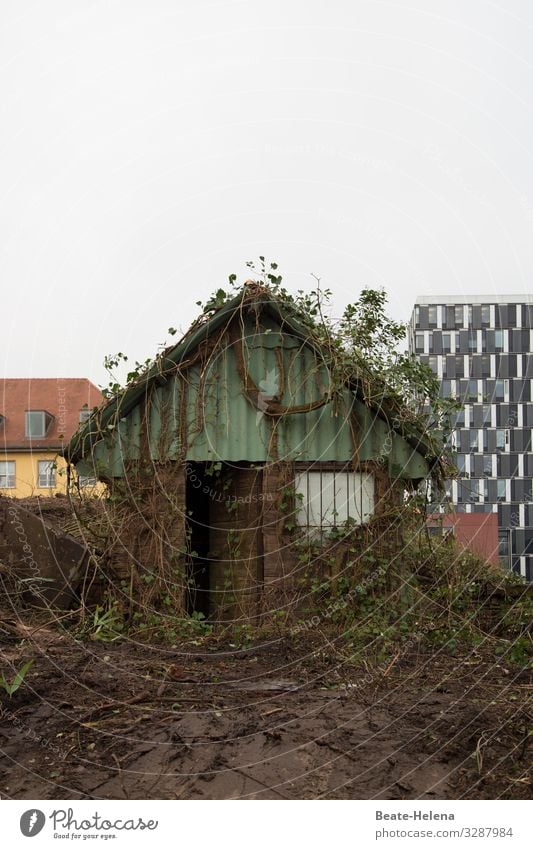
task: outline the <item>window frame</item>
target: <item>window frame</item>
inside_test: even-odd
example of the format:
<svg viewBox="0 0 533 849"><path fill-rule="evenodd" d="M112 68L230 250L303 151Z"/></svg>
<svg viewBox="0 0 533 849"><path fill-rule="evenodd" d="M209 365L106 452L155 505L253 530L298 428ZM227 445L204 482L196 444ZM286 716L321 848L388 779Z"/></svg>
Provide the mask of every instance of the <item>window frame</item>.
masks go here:
<svg viewBox="0 0 533 849"><path fill-rule="evenodd" d="M28 439L42 439L46 438L50 426L54 419L52 415L45 410L35 410L25 410L25 437ZM39 414L41 417L42 428L38 434L31 433L30 418Z"/></svg>
<svg viewBox="0 0 533 849"><path fill-rule="evenodd" d="M55 489L57 485L57 469L54 460L37 460L37 488L42 489ZM40 471L43 466L47 466L47 472ZM53 483L49 482L53 479ZM46 483L41 482L46 480Z"/></svg>
<svg viewBox="0 0 533 849"><path fill-rule="evenodd" d="M325 532L344 526L348 523L357 526L367 523L374 516L376 498L374 475L363 470L354 471L351 467L337 468L326 465L322 468L296 468L294 482L295 502L295 524L303 530ZM316 516L317 501L319 512ZM331 503L331 492L334 498ZM357 502L358 493L360 497Z"/></svg>
<svg viewBox="0 0 533 849"><path fill-rule="evenodd" d="M16 461L12 460L0 460L0 490L7 489L12 489L16 488ZM5 467L5 471L2 472L2 467ZM9 471L9 467L12 467L12 472ZM5 483L2 483L2 479L5 479Z"/></svg>

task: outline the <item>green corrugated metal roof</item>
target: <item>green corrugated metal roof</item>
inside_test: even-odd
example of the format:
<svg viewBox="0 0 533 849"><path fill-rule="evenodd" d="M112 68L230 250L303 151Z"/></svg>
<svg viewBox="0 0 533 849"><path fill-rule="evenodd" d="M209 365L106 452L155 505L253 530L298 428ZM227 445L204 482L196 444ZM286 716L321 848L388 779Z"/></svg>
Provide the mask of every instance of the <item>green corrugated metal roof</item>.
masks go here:
<svg viewBox="0 0 533 849"><path fill-rule="evenodd" d="M310 340L307 328L300 324L292 311L263 295L245 301L252 312L244 311L246 290L216 312L209 320L194 326L178 345L166 351L150 371L108 404L74 436L64 453L73 463L90 456L97 470L112 475L122 475L124 458L135 460L141 457L141 410L149 403L148 449L152 460L175 459L184 456L179 434L186 433L186 459L200 461L208 460L266 462L277 457L306 461L347 461L353 456L353 428L357 428L356 441L360 460L384 458L392 477L423 478L429 473L429 466L418 448L388 426L382 407L370 410L358 396L357 388L349 388L332 398L328 369L322 361L320 349ZM259 405L254 407L245 393L237 362L235 342L230 340L209 360L207 367L198 363L186 368L187 360L201 344L229 325L237 314L240 322L239 344L244 345L244 358L251 377L260 390ZM273 418L263 412L261 400L276 395L280 404L289 407L323 402L319 409ZM178 363L186 370L186 385L176 373ZM253 313L254 305L261 314L261 329Z"/></svg>

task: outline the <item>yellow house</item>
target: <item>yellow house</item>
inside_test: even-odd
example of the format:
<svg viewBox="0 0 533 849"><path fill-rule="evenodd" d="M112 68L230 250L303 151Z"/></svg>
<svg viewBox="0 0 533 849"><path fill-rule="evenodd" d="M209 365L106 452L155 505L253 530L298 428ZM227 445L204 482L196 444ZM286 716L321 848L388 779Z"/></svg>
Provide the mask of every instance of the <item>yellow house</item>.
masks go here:
<svg viewBox="0 0 533 849"><path fill-rule="evenodd" d="M33 378L27 379L7 378L0 381L0 494L21 498L37 495L49 496L66 490L65 461L58 454L77 429L80 423L86 420L94 407L102 403L102 395L99 389L86 378ZM92 478L80 479L81 486L96 483Z"/></svg>

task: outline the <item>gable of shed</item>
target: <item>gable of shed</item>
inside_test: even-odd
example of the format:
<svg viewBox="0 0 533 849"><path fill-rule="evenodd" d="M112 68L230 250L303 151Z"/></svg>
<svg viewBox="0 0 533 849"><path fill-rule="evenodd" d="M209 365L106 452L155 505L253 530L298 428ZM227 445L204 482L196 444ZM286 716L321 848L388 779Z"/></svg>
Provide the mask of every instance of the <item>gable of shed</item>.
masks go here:
<svg viewBox="0 0 533 849"><path fill-rule="evenodd" d="M374 411L370 411L349 388L333 391L329 371L319 351L289 327L285 327L271 311L265 310L259 315L234 315L208 343L205 337L203 354L184 367L179 362L159 380L151 382L133 407L94 445L92 462L100 475L113 478L124 474L125 464L146 458L155 462L174 460L266 463L280 458L308 462L337 462L381 460L393 477L422 478L430 472L427 462ZM268 411L272 405L289 412L274 416Z"/></svg>

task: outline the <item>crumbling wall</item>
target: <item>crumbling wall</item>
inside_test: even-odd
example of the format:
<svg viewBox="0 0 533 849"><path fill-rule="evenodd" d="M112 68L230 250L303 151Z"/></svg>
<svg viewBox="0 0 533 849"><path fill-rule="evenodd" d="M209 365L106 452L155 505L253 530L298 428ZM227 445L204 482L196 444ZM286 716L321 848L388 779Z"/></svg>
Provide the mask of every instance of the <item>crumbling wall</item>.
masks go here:
<svg viewBox="0 0 533 849"><path fill-rule="evenodd" d="M26 596L32 600L60 607L69 607L75 598L82 578L87 568L90 553L86 546L70 536L62 534L45 522L38 516L22 507L15 499L0 498L0 561L12 570L17 579L27 587Z"/></svg>
<svg viewBox="0 0 533 849"><path fill-rule="evenodd" d="M108 542L104 567L110 585L125 587L122 597L123 606L127 608L158 606L161 599L170 596L174 613L179 615L185 612L186 562L187 544L185 502L185 465L179 462L151 463L130 468L127 477L112 482L108 516Z"/></svg>

